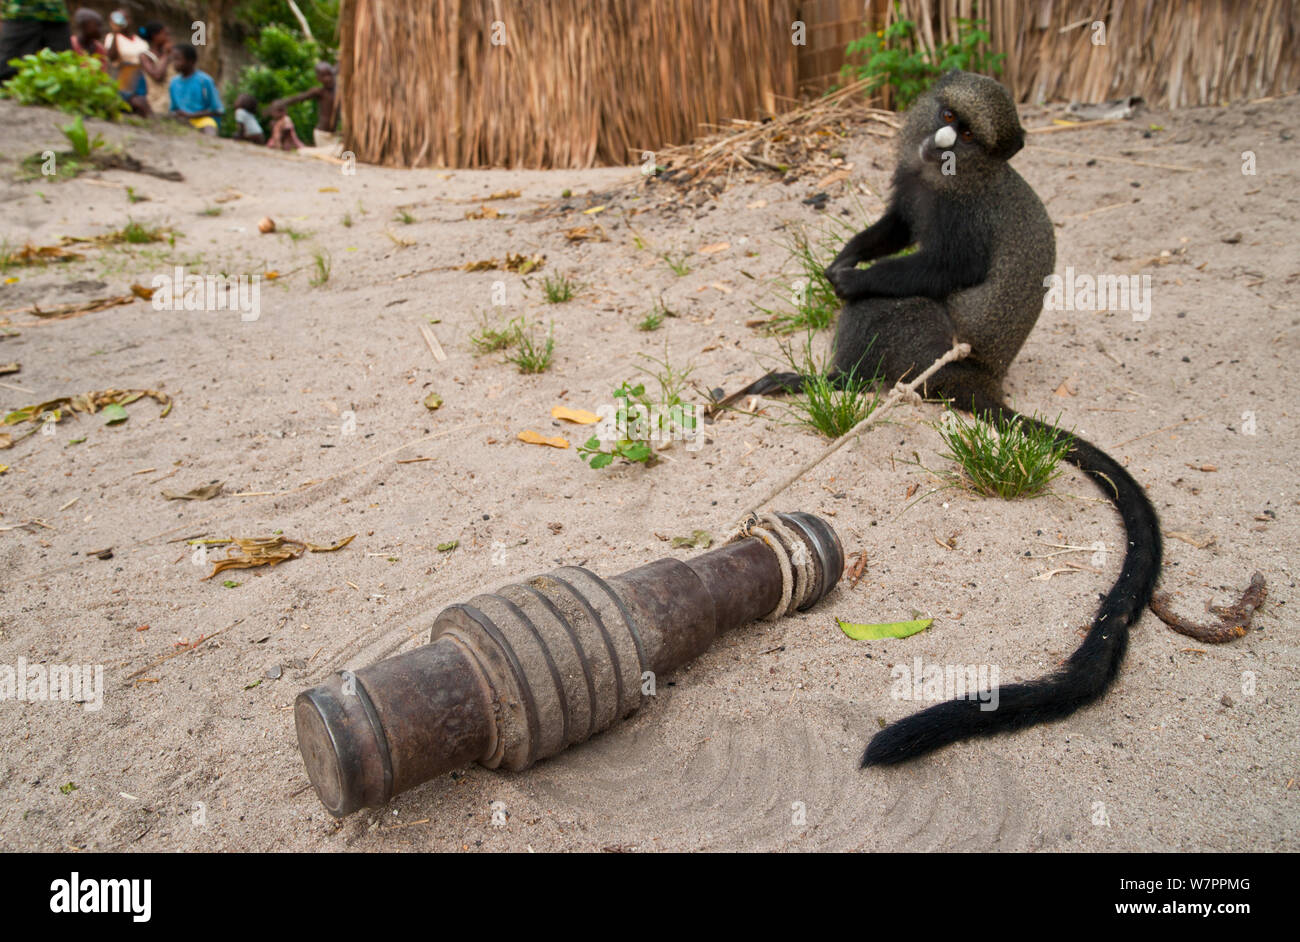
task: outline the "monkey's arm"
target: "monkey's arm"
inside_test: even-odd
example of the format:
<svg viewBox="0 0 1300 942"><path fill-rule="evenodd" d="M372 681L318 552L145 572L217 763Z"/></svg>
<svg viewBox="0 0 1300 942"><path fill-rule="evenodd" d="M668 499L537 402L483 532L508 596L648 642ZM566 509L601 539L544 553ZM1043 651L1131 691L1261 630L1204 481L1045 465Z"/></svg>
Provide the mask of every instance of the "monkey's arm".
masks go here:
<svg viewBox="0 0 1300 942"><path fill-rule="evenodd" d="M906 297L919 296L942 300L953 293L985 281L989 267L986 254L973 246L958 247L950 244L942 251L921 249L912 255L882 260L865 270L831 268L826 274L838 296L849 303L868 297Z"/></svg>
<svg viewBox="0 0 1300 942"><path fill-rule="evenodd" d="M911 243L912 239L908 225L901 215L891 208L878 221L849 240L827 269L826 274L829 279L831 271L851 270L861 263L897 253Z"/></svg>

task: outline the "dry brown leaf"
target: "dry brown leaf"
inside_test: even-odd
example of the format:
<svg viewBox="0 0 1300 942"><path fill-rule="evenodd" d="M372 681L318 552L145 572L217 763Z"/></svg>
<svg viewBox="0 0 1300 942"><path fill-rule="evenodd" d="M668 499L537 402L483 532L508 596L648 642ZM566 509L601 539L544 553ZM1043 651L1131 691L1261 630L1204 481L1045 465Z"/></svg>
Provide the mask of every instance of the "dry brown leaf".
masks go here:
<svg viewBox="0 0 1300 942"><path fill-rule="evenodd" d="M850 173L846 170L841 169L830 173L818 181L816 185L819 189L824 188L832 184L850 179Z"/></svg>
<svg viewBox="0 0 1300 942"><path fill-rule="evenodd" d="M60 245L38 246L28 243L21 248L15 251L4 253L3 258L7 265L19 265L26 266L47 264L51 262L66 262L81 259L82 255L67 250Z"/></svg>
<svg viewBox="0 0 1300 942"><path fill-rule="evenodd" d="M314 552L331 552L347 545L355 538L354 534L330 546L320 546L280 535L260 538L232 538L227 557L216 561L212 572L203 578L207 580L228 569L242 569L276 565L289 559L296 559L309 549Z"/></svg>
<svg viewBox="0 0 1300 942"><path fill-rule="evenodd" d="M700 254L715 254L727 250L730 246L730 242L723 242L713 243L703 246L698 250Z"/></svg>
<svg viewBox="0 0 1300 942"><path fill-rule="evenodd" d="M849 569L850 584L850 588L855 588L867 570L868 560L868 555L867 551L863 550L858 552L854 558L854 562Z"/></svg>
<svg viewBox="0 0 1300 942"><path fill-rule="evenodd" d="M506 190L493 193L485 198L488 200L502 200L519 198L522 193L518 190Z"/></svg>
<svg viewBox="0 0 1300 942"><path fill-rule="evenodd" d="M1184 531L1170 531L1165 533L1165 536L1172 539L1177 539L1199 549L1203 549L1213 545L1216 541L1216 536L1207 533L1195 534Z"/></svg>
<svg viewBox="0 0 1300 942"><path fill-rule="evenodd" d="M521 441L531 444L544 445L557 448L566 449L570 447L569 442L561 436L547 437L531 430L526 430L518 433L517 438Z"/></svg>
<svg viewBox="0 0 1300 942"><path fill-rule="evenodd" d="M587 241L600 242L607 241L606 233L600 225L592 226L578 226L563 231L568 241L576 243Z"/></svg>
<svg viewBox="0 0 1300 942"><path fill-rule="evenodd" d="M493 219L499 218L502 214L495 209L482 204L478 210L474 210L466 211L465 216L466 220Z"/></svg>
<svg viewBox="0 0 1300 942"><path fill-rule="evenodd" d="M17 361L6 364L0 364L0 375L7 375L19 372L21 369L21 364Z"/></svg>
<svg viewBox="0 0 1300 942"><path fill-rule="evenodd" d="M584 425L594 424L599 421L599 416L588 411L570 408L558 404L551 409L551 417L558 419Z"/></svg>
<svg viewBox="0 0 1300 942"><path fill-rule="evenodd" d="M527 274L544 266L545 256L540 254L529 256L513 253L508 253L504 263L495 258L472 261L460 266L460 270L470 272L495 270L500 269L521 274Z"/></svg>
<svg viewBox="0 0 1300 942"><path fill-rule="evenodd" d="M334 552L346 546L355 539L356 534L352 534L331 545L325 546L320 546L310 543L305 544L311 552Z"/></svg>
<svg viewBox="0 0 1300 942"><path fill-rule="evenodd" d="M3 417L3 425L15 425L23 422L42 423L48 420L61 421L64 408L70 413L93 414L109 404L125 406L145 396L151 397L163 407L159 417L165 417L170 411L173 402L166 394L156 390L131 389L127 390L109 389L58 398L12 411Z"/></svg>
<svg viewBox="0 0 1300 942"><path fill-rule="evenodd" d="M154 292L153 288L144 286L134 282L131 286L131 292L137 297L146 300L152 299Z"/></svg>

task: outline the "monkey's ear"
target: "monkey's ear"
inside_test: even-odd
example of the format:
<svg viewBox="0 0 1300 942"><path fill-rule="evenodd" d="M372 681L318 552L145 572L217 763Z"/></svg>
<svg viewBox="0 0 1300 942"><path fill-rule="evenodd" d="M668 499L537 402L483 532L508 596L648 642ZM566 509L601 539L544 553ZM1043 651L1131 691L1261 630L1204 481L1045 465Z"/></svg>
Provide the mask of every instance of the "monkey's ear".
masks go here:
<svg viewBox="0 0 1300 942"><path fill-rule="evenodd" d="M1025 143L1025 131L1017 126L1014 131L1001 137L994 150L993 155L1001 160L1008 160L1022 149Z"/></svg>
<svg viewBox="0 0 1300 942"><path fill-rule="evenodd" d="M965 74L961 69L953 68L944 73L931 87L936 89L945 87L952 83Z"/></svg>

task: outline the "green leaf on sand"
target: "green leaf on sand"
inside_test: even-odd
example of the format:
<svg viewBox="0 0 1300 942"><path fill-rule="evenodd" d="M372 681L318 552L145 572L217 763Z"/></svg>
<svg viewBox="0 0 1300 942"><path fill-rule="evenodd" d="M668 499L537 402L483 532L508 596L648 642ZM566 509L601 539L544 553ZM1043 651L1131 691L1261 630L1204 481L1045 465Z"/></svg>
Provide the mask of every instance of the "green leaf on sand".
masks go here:
<svg viewBox="0 0 1300 942"><path fill-rule="evenodd" d="M865 624L852 623L837 619L840 627L847 636L854 640L876 640L888 638L906 638L931 626L933 619L924 619L891 623Z"/></svg>
<svg viewBox="0 0 1300 942"><path fill-rule="evenodd" d="M115 425L126 421L129 417L125 408L121 405L117 403L109 403L102 408L100 412L104 415L106 425Z"/></svg>

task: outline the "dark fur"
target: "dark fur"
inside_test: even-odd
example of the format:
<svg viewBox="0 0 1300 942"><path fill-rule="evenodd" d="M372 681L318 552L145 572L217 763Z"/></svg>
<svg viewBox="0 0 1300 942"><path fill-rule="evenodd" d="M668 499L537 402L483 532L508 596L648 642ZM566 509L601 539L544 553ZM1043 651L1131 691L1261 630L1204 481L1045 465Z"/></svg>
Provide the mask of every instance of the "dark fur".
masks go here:
<svg viewBox="0 0 1300 942"><path fill-rule="evenodd" d="M1038 197L1006 160L1022 148L1025 136L1009 94L992 79L951 71L910 109L901 132L891 202L881 219L849 241L825 273L846 304L838 322L831 376L870 375L879 368L888 384L920 373L959 340L971 344L971 356L942 368L926 385L927 396L951 399L954 406L983 415L1018 415L1003 403L1001 381L1041 312L1045 278L1055 267L1054 230ZM1060 670L1044 679L1000 688L998 710L981 711L977 700L954 700L925 709L876 734L863 756L863 766L903 762L960 739L1018 729L1067 716L1101 696L1118 673L1127 645L1128 631L1148 603L1160 570L1162 545L1156 513L1141 487L1117 462L1089 443L1078 438L1066 458L1095 480L1120 511L1129 542L1120 577L1102 602L1086 639ZM799 391L803 377L794 373L771 373L724 401L782 390ZM954 174L942 174L943 155L933 140L947 110L955 115ZM862 271L857 264L893 254L914 243L920 247L912 255L882 260Z"/></svg>

